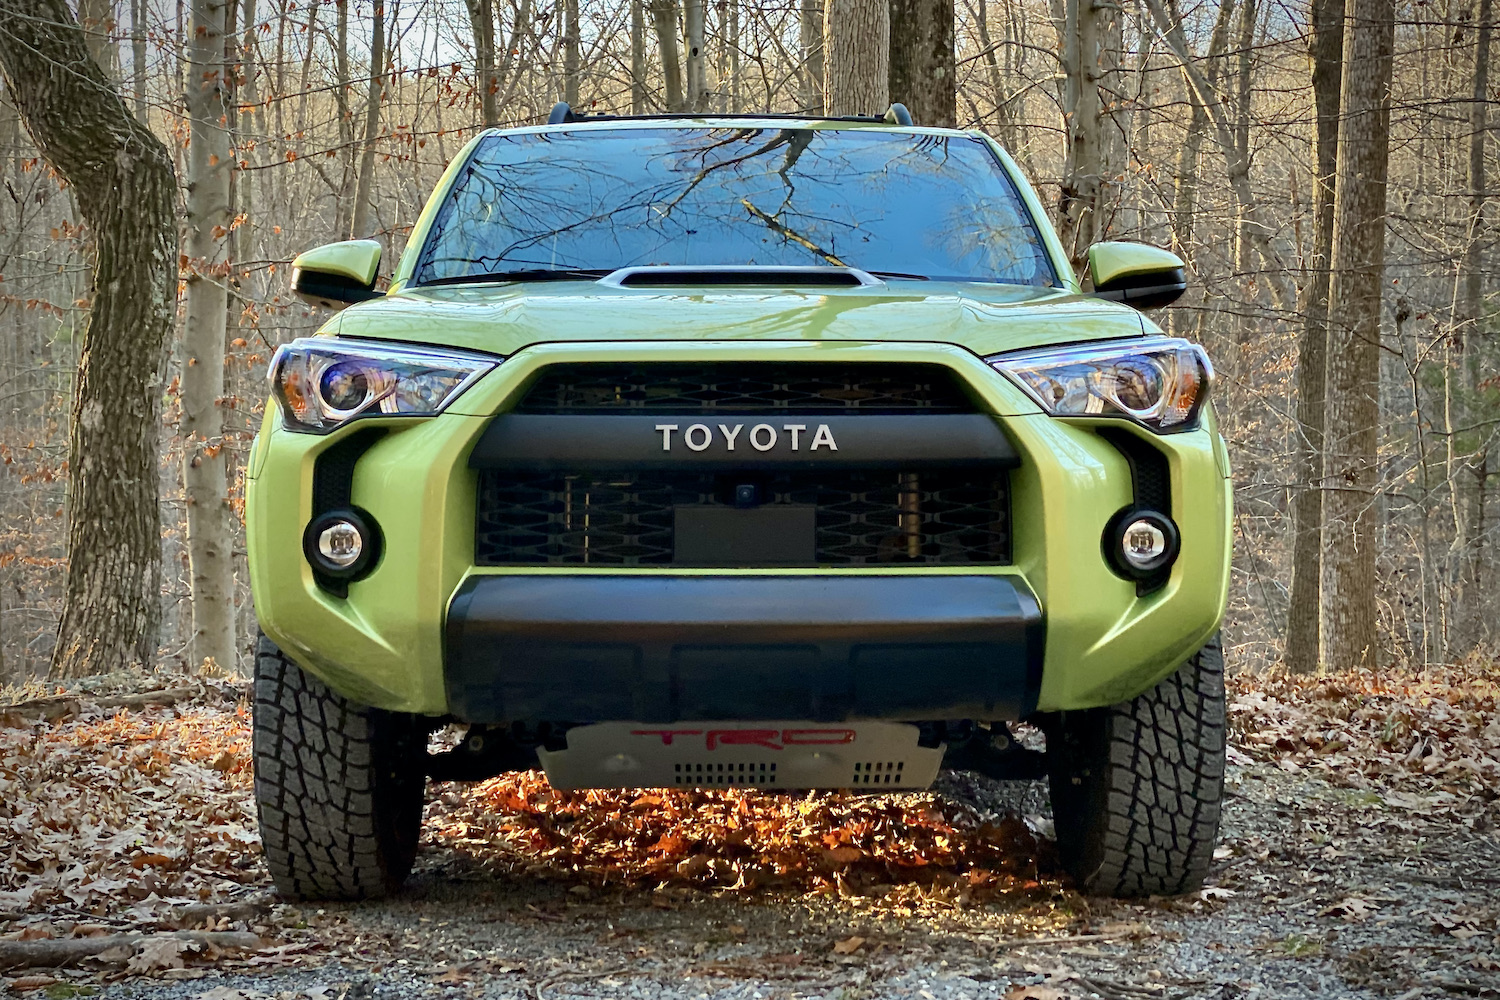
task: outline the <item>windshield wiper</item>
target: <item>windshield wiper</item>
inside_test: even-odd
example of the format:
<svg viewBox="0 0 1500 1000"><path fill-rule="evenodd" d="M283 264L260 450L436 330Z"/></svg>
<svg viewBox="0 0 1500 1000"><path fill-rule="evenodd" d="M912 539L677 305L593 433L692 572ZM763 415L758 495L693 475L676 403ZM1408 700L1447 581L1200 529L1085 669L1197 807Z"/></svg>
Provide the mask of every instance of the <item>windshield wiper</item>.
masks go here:
<svg viewBox="0 0 1500 1000"><path fill-rule="evenodd" d="M890 271L874 270L867 270L866 273L883 278L909 279L918 280L931 280L930 276L921 274Z"/></svg>
<svg viewBox="0 0 1500 1000"><path fill-rule="evenodd" d="M456 275L435 278L422 282L419 287L442 285L515 281L538 281L584 279L596 279L612 273L613 269L532 268Z"/></svg>

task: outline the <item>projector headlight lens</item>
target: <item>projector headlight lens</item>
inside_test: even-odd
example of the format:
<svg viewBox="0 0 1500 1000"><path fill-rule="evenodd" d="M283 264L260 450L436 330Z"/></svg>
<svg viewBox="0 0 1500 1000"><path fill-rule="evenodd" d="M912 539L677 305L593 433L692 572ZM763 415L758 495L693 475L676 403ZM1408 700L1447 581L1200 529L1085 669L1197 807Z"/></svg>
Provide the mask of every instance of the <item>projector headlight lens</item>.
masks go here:
<svg viewBox="0 0 1500 1000"><path fill-rule="evenodd" d="M991 365L1014 381L1047 412L1056 416L1096 416L1128 418L1158 432L1193 429L1213 381L1213 368L1202 347L1177 338L1153 337L1127 341L1116 341L999 355L987 359Z"/></svg>

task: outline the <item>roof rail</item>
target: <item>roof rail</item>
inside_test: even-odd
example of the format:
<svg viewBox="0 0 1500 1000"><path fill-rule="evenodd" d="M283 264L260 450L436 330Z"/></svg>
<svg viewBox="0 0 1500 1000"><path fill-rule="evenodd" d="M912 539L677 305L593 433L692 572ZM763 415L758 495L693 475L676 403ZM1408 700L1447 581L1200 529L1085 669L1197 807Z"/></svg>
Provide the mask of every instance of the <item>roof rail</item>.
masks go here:
<svg viewBox="0 0 1500 1000"><path fill-rule="evenodd" d="M546 124L553 125L580 122L646 120L674 120L703 118L730 119L758 119L817 120L839 122L879 123L906 126L915 125L912 115L903 103L893 103L882 116L830 116L806 114L768 113L733 113L729 114L688 112L635 115L583 114L574 111L567 102L559 101L551 108Z"/></svg>

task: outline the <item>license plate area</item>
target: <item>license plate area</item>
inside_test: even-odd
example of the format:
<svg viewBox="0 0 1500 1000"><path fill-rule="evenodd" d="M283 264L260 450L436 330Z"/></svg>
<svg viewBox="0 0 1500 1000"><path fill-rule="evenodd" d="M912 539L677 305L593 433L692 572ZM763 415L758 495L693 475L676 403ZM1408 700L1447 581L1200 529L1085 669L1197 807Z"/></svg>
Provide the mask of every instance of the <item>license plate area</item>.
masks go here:
<svg viewBox="0 0 1500 1000"><path fill-rule="evenodd" d="M675 507L673 514L673 565L722 568L808 566L816 563L816 507L809 505L768 505L745 509L720 506L683 505Z"/></svg>

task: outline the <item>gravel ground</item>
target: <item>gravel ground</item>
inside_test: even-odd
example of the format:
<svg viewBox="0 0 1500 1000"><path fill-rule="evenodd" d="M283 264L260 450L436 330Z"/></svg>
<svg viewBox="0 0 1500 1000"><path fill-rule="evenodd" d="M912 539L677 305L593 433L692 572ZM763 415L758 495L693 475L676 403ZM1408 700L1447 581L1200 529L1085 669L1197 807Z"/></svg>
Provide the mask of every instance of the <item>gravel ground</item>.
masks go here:
<svg viewBox="0 0 1500 1000"><path fill-rule="evenodd" d="M1443 799L1340 789L1312 775L1243 759L1230 770L1230 796L1217 872L1201 896L1133 904L1079 897L1059 886L1025 902L901 914L881 910L877 901L598 889L548 878L545 872L500 871L446 847L428 845L407 893L394 901L356 906L276 907L257 929L280 949L249 959L135 977L84 969L52 974L61 981L29 995L63 998L83 991L120 1000L360 1000L391 998L619 998L745 1000L892 998L1029 1000L1187 998L1499 997L1500 840L1443 809ZM1045 789L949 774L938 789L992 814L1021 813L1045 828Z"/></svg>

